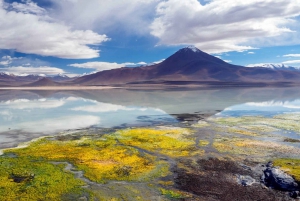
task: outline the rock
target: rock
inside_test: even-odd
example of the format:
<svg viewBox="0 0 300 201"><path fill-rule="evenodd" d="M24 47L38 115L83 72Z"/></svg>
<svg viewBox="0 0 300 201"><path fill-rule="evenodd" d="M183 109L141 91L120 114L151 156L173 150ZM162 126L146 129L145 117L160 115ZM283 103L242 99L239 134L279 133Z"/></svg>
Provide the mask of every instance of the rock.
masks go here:
<svg viewBox="0 0 300 201"><path fill-rule="evenodd" d="M250 176L238 175L237 174L237 179L238 183L244 186L250 186L257 181Z"/></svg>
<svg viewBox="0 0 300 201"><path fill-rule="evenodd" d="M287 191L297 191L299 188L298 184L295 181L291 176L281 170L277 168L273 167L268 163L267 168L263 171L262 180L266 186L280 190Z"/></svg>
<svg viewBox="0 0 300 201"><path fill-rule="evenodd" d="M295 199L298 198L299 194L299 191L294 191L290 192L290 197L295 198Z"/></svg>

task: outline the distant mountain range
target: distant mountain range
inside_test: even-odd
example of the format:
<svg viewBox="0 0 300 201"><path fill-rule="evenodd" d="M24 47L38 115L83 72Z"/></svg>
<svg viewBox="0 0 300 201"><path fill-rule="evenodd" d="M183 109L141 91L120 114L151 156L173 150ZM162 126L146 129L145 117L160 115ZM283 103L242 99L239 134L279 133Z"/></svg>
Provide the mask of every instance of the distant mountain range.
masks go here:
<svg viewBox="0 0 300 201"><path fill-rule="evenodd" d="M283 64L252 64L254 65L250 65L246 67L254 67L269 68L275 70L284 70L295 71L299 71L300 73L300 68L290 66Z"/></svg>
<svg viewBox="0 0 300 201"><path fill-rule="evenodd" d="M90 75L83 76L73 80L73 84L88 85L100 85L123 84L162 83L165 82L169 83L200 82L253 82L300 82L300 73L296 72L257 67L249 68L230 64L218 58L208 54L194 47L188 47L181 49L162 62L151 66L145 66L132 68L126 67L110 70L103 71Z"/></svg>
<svg viewBox="0 0 300 201"><path fill-rule="evenodd" d="M30 74L28 75L15 75L10 73L4 72L0 72L0 86L12 86L27 85L31 83L36 82L46 77L47 76L43 75ZM57 74L57 75L47 77L49 79L55 82L62 82L69 81L74 79L76 78L71 78L65 75L61 74Z"/></svg>
<svg viewBox="0 0 300 201"><path fill-rule="evenodd" d="M228 63L218 58L208 54L194 47L187 47L182 49L181 49L160 63L148 66L132 67L124 67L116 69L108 70L103 71L75 78L70 78L60 75L51 77L41 80L41 77L35 76L37 77L22 77L4 74L0 74L0 85L8 85L12 83L20 85L29 85L28 81L32 79L32 84L29 86L47 86L70 85L82 85L86 86L107 85L119 85L158 84L185 84L189 83L194 84L206 82L207 83L236 83L238 86L246 83L257 83L286 82L296 82L300 83L300 71L290 69L293 67L277 66L261 66L248 68Z"/></svg>

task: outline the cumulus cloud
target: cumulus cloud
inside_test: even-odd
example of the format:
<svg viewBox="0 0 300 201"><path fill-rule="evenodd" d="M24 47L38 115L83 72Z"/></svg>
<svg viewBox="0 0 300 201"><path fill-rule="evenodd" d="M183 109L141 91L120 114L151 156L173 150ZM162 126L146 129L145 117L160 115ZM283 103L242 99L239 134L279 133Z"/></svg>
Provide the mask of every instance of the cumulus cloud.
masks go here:
<svg viewBox="0 0 300 201"><path fill-rule="evenodd" d="M243 1L229 0L213 0L203 6L198 0L168 0L159 3L156 9L157 16L151 25L151 34L155 36L160 40L159 44L170 45L174 45L193 44L199 48L210 53L218 53L232 51L242 51L257 48L248 44L253 44L258 45L257 41L262 46L269 42L268 38L294 32L288 27L296 22L292 18L300 15L300 0L287 1L285 0L247 0ZM300 43L300 36L297 42ZM287 38L281 38L282 41ZM281 43L277 41L276 45Z"/></svg>
<svg viewBox="0 0 300 201"><path fill-rule="evenodd" d="M6 4L6 8L12 10L19 11L17 12L29 13L33 14L42 15L46 13L46 10L43 8L39 7L36 3L31 1L32 0L26 0L22 2L24 3L13 2L12 4Z"/></svg>
<svg viewBox="0 0 300 201"><path fill-rule="evenodd" d="M288 55L283 55L283 57L300 57L300 54L286 54Z"/></svg>
<svg viewBox="0 0 300 201"><path fill-rule="evenodd" d="M105 0L63 0L65 1L49 0L54 4L57 9L50 13L51 16L59 19L80 29L91 29L102 32L105 31L105 33L109 32L113 32L122 30L122 33L141 34L148 34L150 30L149 29L149 25L154 17L155 13L155 8L157 4L160 0L132 0L128 1L120 0L109 1Z"/></svg>
<svg viewBox="0 0 300 201"><path fill-rule="evenodd" d="M13 57L6 55L7 56L3 56L0 60L0 65L6 66L11 64L15 61L17 60L21 60L24 58L22 57Z"/></svg>
<svg viewBox="0 0 300 201"><path fill-rule="evenodd" d="M71 64L68 66L79 68L94 69L98 71L101 71L114 69L123 67L134 66L138 66L147 64L145 62L133 63L128 62L124 63L118 63L112 62L114 63L106 62L87 62L85 63L79 63Z"/></svg>
<svg viewBox="0 0 300 201"><path fill-rule="evenodd" d="M19 66L15 66L13 67L0 68L1 71L3 71L7 72L11 74L18 75L38 74L51 75L63 74L65 73L64 70L63 70L59 68L46 66L36 67L29 67Z"/></svg>
<svg viewBox="0 0 300 201"><path fill-rule="evenodd" d="M255 52L249 52L246 54L255 54Z"/></svg>
<svg viewBox="0 0 300 201"><path fill-rule="evenodd" d="M17 3L13 4L3 3L3 0L0 0L0 45L0 49L13 49L19 52L30 54L36 54L46 56L52 56L61 58L76 59L81 59L94 58L99 56L99 50L92 48L91 45L98 45L110 39L105 35L101 35L91 30L75 30L61 22L51 19L45 14L43 9L38 7L35 3L27 0L25 4L21 3Z"/></svg>

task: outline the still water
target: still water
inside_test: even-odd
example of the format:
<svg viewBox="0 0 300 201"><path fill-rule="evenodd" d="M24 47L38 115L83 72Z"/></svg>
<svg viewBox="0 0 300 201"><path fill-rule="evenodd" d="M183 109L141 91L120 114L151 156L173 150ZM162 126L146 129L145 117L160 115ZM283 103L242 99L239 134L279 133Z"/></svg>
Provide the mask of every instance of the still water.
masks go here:
<svg viewBox="0 0 300 201"><path fill-rule="evenodd" d="M11 147L16 146L18 143L30 140L37 137L51 134L67 130L79 129L91 127L116 128L121 127L140 126L163 125L175 124L179 122L179 116L189 114L197 114L203 117L214 116L231 116L254 115L272 116L278 114L288 112L300 112L300 91L296 88L232 88L218 89L215 88L211 89L199 89L189 90L185 89L171 90L136 90L114 89L83 91L0 91L0 148Z"/></svg>

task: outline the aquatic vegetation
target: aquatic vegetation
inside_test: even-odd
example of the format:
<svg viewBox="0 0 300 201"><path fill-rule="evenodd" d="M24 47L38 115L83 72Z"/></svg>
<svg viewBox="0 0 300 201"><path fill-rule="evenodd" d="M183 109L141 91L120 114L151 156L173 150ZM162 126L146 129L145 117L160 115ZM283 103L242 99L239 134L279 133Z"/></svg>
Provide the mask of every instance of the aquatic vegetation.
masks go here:
<svg viewBox="0 0 300 201"><path fill-rule="evenodd" d="M175 199L179 199L184 198L184 194L181 192L177 190L173 190L165 189L161 188L160 190L162 194L163 195L167 197L168 198Z"/></svg>
<svg viewBox="0 0 300 201"><path fill-rule="evenodd" d="M299 159L281 158L280 159L276 159L273 161L273 165L275 166L279 166L282 170L288 173L294 177L299 183L300 179L300 159Z"/></svg>
<svg viewBox="0 0 300 201"><path fill-rule="evenodd" d="M203 146L204 147L210 144L210 142L206 140L199 140L199 146Z"/></svg>
<svg viewBox="0 0 300 201"><path fill-rule="evenodd" d="M192 125L192 127L198 128L202 128L210 126L210 124L208 122L201 120L199 121L195 124Z"/></svg>
<svg viewBox="0 0 300 201"><path fill-rule="evenodd" d="M76 179L72 173L64 171L65 165L55 165L43 160L38 160L31 157L8 157L2 156L0 159L0 200L31 200L35 201L40 200L61 200L64 198L72 197L78 199L83 196L89 194L80 187L86 184L78 179Z"/></svg>
<svg viewBox="0 0 300 201"><path fill-rule="evenodd" d="M300 140L291 138L286 138L285 137L284 142L299 143L300 141Z"/></svg>
<svg viewBox="0 0 300 201"><path fill-rule="evenodd" d="M164 162L156 161L155 157L145 153L141 154L137 149L126 146L118 145L116 140L107 135L99 139L91 139L84 137L78 140L62 141L47 139L46 138L32 143L28 147L20 149L7 150L14 153L21 157L28 156L46 159L50 161L68 161L75 165L79 170L83 170L86 177L93 181L100 182L104 182L107 180L140 180L141 178L146 179L153 176L159 176L162 174L167 174L167 164Z"/></svg>
<svg viewBox="0 0 300 201"><path fill-rule="evenodd" d="M214 118L216 119L211 118L210 120L222 125L233 126L237 126L251 129L251 126L254 131L268 132L272 132L277 130L276 129L288 130L291 131L300 132L300 124L298 123L299 119L297 119L300 115L298 114L281 114L283 115L279 115L272 117L253 116L233 117L224 117Z"/></svg>
<svg viewBox="0 0 300 201"><path fill-rule="evenodd" d="M125 130L121 130L116 133L116 137L122 144L126 145L140 148L148 151L160 153L166 155L173 157L178 157L189 156L203 153L203 151L196 148L194 139L187 137L190 132L186 129L168 129L164 130L154 129L127 129Z"/></svg>
<svg viewBox="0 0 300 201"><path fill-rule="evenodd" d="M230 128L229 127L228 132L236 133L242 135L253 136L257 136L259 135L255 132L247 131L248 130L243 130L235 128Z"/></svg>
<svg viewBox="0 0 300 201"><path fill-rule="evenodd" d="M300 149L275 143L276 142L269 142L267 143L263 141L255 140L240 138L219 138L214 140L213 147L215 148L220 152L224 153L225 152L233 154L249 156L254 157L269 157L275 155L281 155L292 154L296 155L300 153Z"/></svg>

